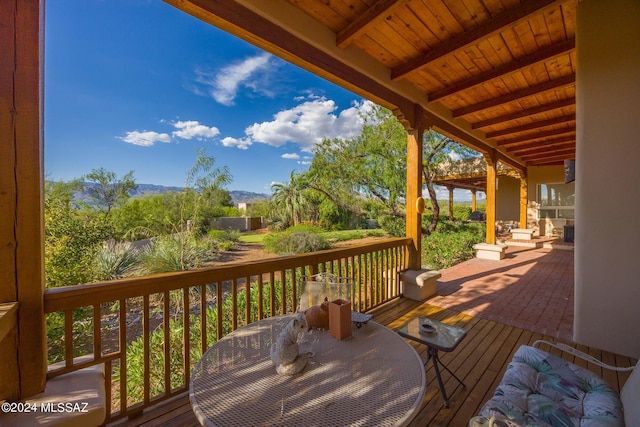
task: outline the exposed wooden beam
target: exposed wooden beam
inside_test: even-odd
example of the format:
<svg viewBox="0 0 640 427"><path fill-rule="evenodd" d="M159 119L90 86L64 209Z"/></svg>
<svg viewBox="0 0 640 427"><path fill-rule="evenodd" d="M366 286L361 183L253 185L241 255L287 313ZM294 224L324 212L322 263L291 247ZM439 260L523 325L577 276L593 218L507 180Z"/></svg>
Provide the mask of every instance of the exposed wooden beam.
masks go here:
<svg viewBox="0 0 640 427"><path fill-rule="evenodd" d="M555 44L526 56L517 59L511 62L459 82L453 85L433 92L428 94L428 101L432 102L468 89L478 86L495 79L505 76L518 70L551 60L575 50L575 37L568 40Z"/></svg>
<svg viewBox="0 0 640 427"><path fill-rule="evenodd" d="M484 101L454 110L453 111L453 117L460 117L490 108L494 108L501 105L517 101L521 99L533 96L537 94L553 90L575 84L575 74L570 74L562 77L532 86L494 98L488 99Z"/></svg>
<svg viewBox="0 0 640 427"><path fill-rule="evenodd" d="M571 114L557 117L550 119L534 122L528 124L505 129L498 131L490 132L486 133L486 138L492 138L523 132L550 126L575 121L576 117L575 113Z"/></svg>
<svg viewBox="0 0 640 427"><path fill-rule="evenodd" d="M471 125L474 130L499 124L538 114L544 113L568 107L575 107L576 102L575 97L569 98L554 102L533 107L496 117L476 122Z"/></svg>
<svg viewBox="0 0 640 427"><path fill-rule="evenodd" d="M501 13L486 23L459 35L441 44L435 48L392 69L391 78L395 80L399 79L412 72L418 70L443 57L456 51L475 44L480 40L498 34L508 28L528 19L532 16L543 12L562 3L567 0L532 0L521 3L516 7Z"/></svg>
<svg viewBox="0 0 640 427"><path fill-rule="evenodd" d="M566 134L568 133L575 134L576 131L574 127L570 128L562 129L554 129L535 133L497 142L498 146L502 147L519 143L527 141L531 141L553 136Z"/></svg>
<svg viewBox="0 0 640 427"><path fill-rule="evenodd" d="M552 166L563 165L565 159L549 159L551 160L547 160L535 161L527 162L528 167L539 166Z"/></svg>
<svg viewBox="0 0 640 427"><path fill-rule="evenodd" d="M299 38L253 11L232 0L165 0L165 2L203 21L215 26L256 46L280 57L317 75L383 106L390 109L400 109L407 120L414 122L414 103L329 54Z"/></svg>
<svg viewBox="0 0 640 427"><path fill-rule="evenodd" d="M552 153L555 151L562 151L567 149L571 149L575 150L575 142L567 142L562 144L552 145L542 144L535 148L531 148L518 150L514 151L513 154L521 158L533 154L537 154Z"/></svg>
<svg viewBox="0 0 640 427"><path fill-rule="evenodd" d="M543 147L555 148L569 144L575 146L576 140L575 136L567 136L569 137L557 138L536 142L531 142L527 144L517 145L507 148L507 152L517 156L524 152L537 149Z"/></svg>
<svg viewBox="0 0 640 427"><path fill-rule="evenodd" d="M544 154L534 154L520 157L526 161L531 161L543 159L556 159L563 158L561 159L570 158L575 158L575 149L565 149L567 150L555 151L550 153Z"/></svg>
<svg viewBox="0 0 640 427"><path fill-rule="evenodd" d="M408 0L379 0L366 10L366 12L358 16L358 18L350 23L336 34L336 43L339 48L344 48L351 44L354 40L374 25L385 19L389 15L393 13L398 8L406 4Z"/></svg>

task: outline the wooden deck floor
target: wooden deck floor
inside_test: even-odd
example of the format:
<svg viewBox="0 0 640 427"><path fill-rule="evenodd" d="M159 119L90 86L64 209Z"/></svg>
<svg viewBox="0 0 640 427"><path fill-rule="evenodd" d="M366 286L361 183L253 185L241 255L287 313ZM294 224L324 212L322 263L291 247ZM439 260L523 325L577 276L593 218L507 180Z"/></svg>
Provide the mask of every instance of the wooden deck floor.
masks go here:
<svg viewBox="0 0 640 427"><path fill-rule="evenodd" d="M441 353L441 361L464 382L466 387L462 387L445 371L441 372L450 401L450 408L445 408L441 398L432 365L428 365L426 372L427 386L421 409L411 424L412 427L433 426L466 426L469 418L473 417L492 394L504 372L509 361L518 347L523 344L532 344L535 340L542 339L557 341L556 337L549 336L512 326L425 303L416 302L402 298L380 307L373 312L374 320L394 330L413 317L418 316L429 316L444 322L459 326L467 330L467 336L453 353ZM198 422L192 412L188 397L184 395L147 410L139 417L114 424L120 426L199 426ZM628 373L603 372L599 367L579 361L575 362L603 376L614 389L619 389L628 377ZM579 349L599 358L607 363L619 366L628 366L636 362L628 358L584 347L578 346ZM411 342L422 358L426 357L426 346Z"/></svg>

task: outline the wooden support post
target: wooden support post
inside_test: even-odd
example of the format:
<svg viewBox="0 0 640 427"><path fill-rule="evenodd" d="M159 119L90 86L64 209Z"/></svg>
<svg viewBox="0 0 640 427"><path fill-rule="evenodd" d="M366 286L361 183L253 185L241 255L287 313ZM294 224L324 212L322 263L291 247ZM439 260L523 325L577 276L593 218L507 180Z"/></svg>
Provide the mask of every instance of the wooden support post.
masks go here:
<svg viewBox="0 0 640 427"><path fill-rule="evenodd" d="M471 208L472 212L476 212L477 208L476 196L477 190L471 190L472 196Z"/></svg>
<svg viewBox="0 0 640 427"><path fill-rule="evenodd" d="M454 195L454 187L452 186L447 186L449 198L449 220L452 221L454 220L454 215L453 211L454 207L453 205Z"/></svg>
<svg viewBox="0 0 640 427"><path fill-rule="evenodd" d="M496 238L495 226L496 218L496 154L495 152L484 155L487 163L487 170L486 213L486 243L491 244L496 244Z"/></svg>
<svg viewBox="0 0 640 427"><path fill-rule="evenodd" d="M411 250L410 248L408 267L411 269L421 269L421 249L422 237L421 214L418 210L417 203L418 199L422 197L422 176L423 154L423 138L424 132L423 115L422 106L416 105L415 118L415 123L403 123L408 132L407 139L407 176L406 199L406 235L414 240Z"/></svg>
<svg viewBox="0 0 640 427"><path fill-rule="evenodd" d="M0 169L0 302L18 301L17 329L5 338L0 349L0 398L25 398L43 391L46 377L46 343L43 300L44 282L44 263L43 184L42 101L43 51L42 38L44 11L44 1L1 1L0 6L0 113L0 157L3 163Z"/></svg>
<svg viewBox="0 0 640 427"><path fill-rule="evenodd" d="M519 227L522 229L526 229L528 225L527 223L528 215L528 180L525 172L520 172L520 200L519 223Z"/></svg>

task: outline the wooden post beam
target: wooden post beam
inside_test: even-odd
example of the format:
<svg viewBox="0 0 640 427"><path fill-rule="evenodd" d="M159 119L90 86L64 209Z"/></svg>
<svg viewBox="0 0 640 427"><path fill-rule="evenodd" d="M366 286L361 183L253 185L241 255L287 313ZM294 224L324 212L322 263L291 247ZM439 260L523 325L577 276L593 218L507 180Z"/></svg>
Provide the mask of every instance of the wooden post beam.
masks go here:
<svg viewBox="0 0 640 427"><path fill-rule="evenodd" d="M496 241L495 225L496 219L496 176L497 156L495 151L484 156L487 163L486 208L486 243L495 245Z"/></svg>
<svg viewBox="0 0 640 427"><path fill-rule="evenodd" d="M14 301L18 302L17 331L12 338L10 333L0 348L0 398L25 398L44 390L47 363L43 300L44 286L43 163L42 122L43 33L44 1L14 1L0 1L0 112L0 157L3 163L0 169L0 302Z"/></svg>
<svg viewBox="0 0 640 427"><path fill-rule="evenodd" d="M528 209L528 181L526 173L521 173L520 182L520 199L519 222L519 227L526 230L528 223L528 217L527 213Z"/></svg>
<svg viewBox="0 0 640 427"><path fill-rule="evenodd" d="M407 176L406 199L406 236L412 238L413 244L409 254L409 269L421 269L421 263L422 230L421 221L421 213L418 211L417 200L422 197L422 174L423 156L424 116L421 105L416 104L415 109L415 119L411 127L407 128L407 122L404 123L408 133L407 138Z"/></svg>

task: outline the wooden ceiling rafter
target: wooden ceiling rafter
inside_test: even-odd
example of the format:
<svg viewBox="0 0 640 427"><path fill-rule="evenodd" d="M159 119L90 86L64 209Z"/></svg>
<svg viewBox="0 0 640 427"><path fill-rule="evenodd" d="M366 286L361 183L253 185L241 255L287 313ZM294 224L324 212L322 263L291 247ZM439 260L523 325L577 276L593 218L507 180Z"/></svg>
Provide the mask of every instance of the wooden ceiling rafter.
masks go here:
<svg viewBox="0 0 640 427"><path fill-rule="evenodd" d="M524 57L518 58L511 62L475 76L461 81L448 87L428 93L428 101L433 102L441 99L475 87L529 67L549 61L571 52L575 50L575 37L571 39L552 45L544 49L535 52Z"/></svg>
<svg viewBox="0 0 640 427"><path fill-rule="evenodd" d="M534 147L530 147L512 151L514 154L520 157L530 154L534 153L536 154L548 152L563 151L575 147L575 141L570 142L566 142L558 144L540 144Z"/></svg>
<svg viewBox="0 0 640 427"><path fill-rule="evenodd" d="M489 139L513 134L523 132L539 129L555 125L563 124L576 121L576 113L560 116L527 124L504 129L499 131L487 132L485 136Z"/></svg>
<svg viewBox="0 0 640 427"><path fill-rule="evenodd" d="M417 57L409 60L402 64L393 68L391 72L391 79L395 81L406 76L408 74L426 67L436 60L477 43L478 41L500 33L505 30L527 20L532 16L543 13L545 11L557 6L567 0L531 0L521 4L519 8L509 9L500 13L495 17L487 22L457 36L447 41Z"/></svg>
<svg viewBox="0 0 640 427"><path fill-rule="evenodd" d="M567 134L571 134L575 136L575 127L559 129L554 129L543 131L514 138L497 142L498 147L503 147L529 141L533 141L540 140L544 138L558 136Z"/></svg>
<svg viewBox="0 0 640 427"><path fill-rule="evenodd" d="M511 92L495 98L491 98L483 101L453 110L452 114L454 118L461 117L491 108L495 108L501 105L507 104L546 92L555 90L566 87L571 85L575 85L575 74L570 74L564 76L531 86L527 88Z"/></svg>
<svg viewBox="0 0 640 427"><path fill-rule="evenodd" d="M385 19L396 10L408 2L408 0L379 0L371 6L363 13L336 34L336 45L340 48L345 48L361 35L365 33L370 28L379 22Z"/></svg>
<svg viewBox="0 0 640 427"><path fill-rule="evenodd" d="M472 129L476 130L491 126L505 123L523 118L545 113L552 112L556 110L571 107L575 107L575 96L550 103L537 106L521 110L511 113L472 123Z"/></svg>
<svg viewBox="0 0 640 427"><path fill-rule="evenodd" d="M565 151L560 151L553 153L541 154L522 157L527 161L527 163L531 162L548 161L554 161L563 160L571 157L575 158L575 150L563 150Z"/></svg>
<svg viewBox="0 0 640 427"><path fill-rule="evenodd" d="M511 147L506 147L506 151L515 155L516 151L539 147L543 145L552 147L559 144L570 143L575 143L576 138L575 135L567 135L569 136L557 137L559 138L546 139L542 141L532 142L527 143L517 144Z"/></svg>

